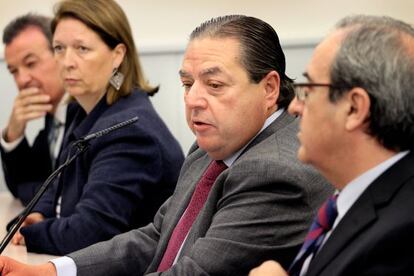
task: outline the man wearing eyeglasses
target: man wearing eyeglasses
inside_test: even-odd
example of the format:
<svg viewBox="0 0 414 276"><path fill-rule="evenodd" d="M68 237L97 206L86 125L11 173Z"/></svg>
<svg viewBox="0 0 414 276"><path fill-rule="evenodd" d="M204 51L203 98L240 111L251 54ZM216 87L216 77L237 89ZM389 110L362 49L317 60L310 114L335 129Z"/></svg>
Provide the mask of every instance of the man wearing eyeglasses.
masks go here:
<svg viewBox="0 0 414 276"><path fill-rule="evenodd" d="M299 137L301 144L298 154L299 159L316 167L335 187L339 193L335 196L336 204L328 205L319 212L315 222L321 222L320 218L328 218L326 227L312 228L296 258L289 268L289 275L337 275L413 275L412 247L414 243L414 156L411 150L414 144L414 90L414 29L407 24L387 17L357 16L343 19L336 28L316 49L305 74L309 83L296 85L296 97L289 106L290 113L299 115L301 119ZM288 275L277 262L270 261L251 271L250 276L279 275Z"/></svg>

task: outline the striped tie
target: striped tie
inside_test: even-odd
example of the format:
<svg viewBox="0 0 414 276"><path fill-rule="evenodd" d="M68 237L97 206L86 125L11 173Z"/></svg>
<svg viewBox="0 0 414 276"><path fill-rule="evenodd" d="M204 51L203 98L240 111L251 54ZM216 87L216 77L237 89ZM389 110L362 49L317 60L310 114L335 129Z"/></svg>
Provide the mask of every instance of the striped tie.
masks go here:
<svg viewBox="0 0 414 276"><path fill-rule="evenodd" d="M337 208L336 203L337 195L333 195L325 202L319 210L317 215L314 220L306 237L303 245L295 259L291 265L289 269L289 275L292 276L296 275L300 275L301 270L304 262L312 253L316 254L325 237L326 233L330 231L332 227L337 216Z"/></svg>
<svg viewBox="0 0 414 276"><path fill-rule="evenodd" d="M52 169L54 169L56 161L57 155L57 142L61 128L65 125L59 121L55 118L50 118L50 127L48 135L48 140L50 157L52 162Z"/></svg>

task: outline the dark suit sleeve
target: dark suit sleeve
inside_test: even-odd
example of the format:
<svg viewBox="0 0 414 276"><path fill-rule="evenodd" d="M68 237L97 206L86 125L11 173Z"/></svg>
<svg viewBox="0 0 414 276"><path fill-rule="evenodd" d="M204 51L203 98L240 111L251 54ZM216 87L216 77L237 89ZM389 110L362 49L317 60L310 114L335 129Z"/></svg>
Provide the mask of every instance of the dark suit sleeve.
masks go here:
<svg viewBox="0 0 414 276"><path fill-rule="evenodd" d="M159 147L155 139L146 135L145 130L134 127L130 127L96 140L96 142L75 165L83 164L90 169L86 172L79 169L79 173L85 173L87 183L73 183L82 189L79 201L75 204L75 208L72 214L66 217L56 218L49 218L42 222L21 229L29 251L42 252L53 254L66 254L102 240L106 240L113 236L129 229L135 218L137 208L142 208L138 214L145 212L145 207L141 206L146 191L149 185L160 182L161 171L161 155Z"/></svg>
<svg viewBox="0 0 414 276"><path fill-rule="evenodd" d="M246 275L250 269L258 265L265 260L274 259L282 263L286 267L294 257L302 242L314 212L314 203L311 198L321 191L319 201L332 191L321 179L302 167L277 164L269 160L267 165L256 166L250 160L234 166L225 178L223 195L217 202L216 211L210 224L206 224L207 230L206 235L193 241L194 237L190 234L187 239L190 249L183 248L187 253L170 269L161 274L164 275ZM110 241L97 244L70 255L74 259L77 266L79 276L88 275L94 271L97 275L129 275L133 273L137 275L143 275L153 259L155 249L159 244L161 228L165 213L168 208L167 202L157 214L153 223L144 228L138 229L116 237ZM195 223L206 223L206 218L200 217ZM314 185L315 189L311 188L312 192L308 191L307 183ZM147 275L157 275L162 273L153 272ZM195 229L202 226L194 225ZM270 173L275 170L279 173Z"/></svg>
<svg viewBox="0 0 414 276"><path fill-rule="evenodd" d="M9 152L5 152L2 147L1 149L2 165L7 186L13 196L19 199L26 205L32 198L37 189L43 182L51 172L51 164L47 142L46 133L43 129L36 138L32 147L30 147L25 137L20 144L13 150Z"/></svg>
<svg viewBox="0 0 414 276"><path fill-rule="evenodd" d="M308 203L307 193L301 183L300 177L303 173L291 167L270 162L264 166L257 167L248 162L237 164L229 174L225 184L224 196L218 201L217 210L206 233L205 237L198 238L185 255L170 269L161 275L247 275L250 269L258 265L264 260L272 259L279 261L285 268L292 261L303 240L303 236L309 225L309 221L313 214L313 210ZM272 170L280 172L279 176L269 177ZM149 275L157 275L161 273L153 273ZM312 183L317 186L322 183ZM186 238L191 240L191 235Z"/></svg>
<svg viewBox="0 0 414 276"><path fill-rule="evenodd" d="M77 275L90 275L91 272L96 275L143 275L148 266L151 262L153 258L161 235L160 231L164 216L169 207L170 197L160 208L155 216L154 221L146 226L116 236L108 241L98 243L68 255L75 261L77 268Z"/></svg>

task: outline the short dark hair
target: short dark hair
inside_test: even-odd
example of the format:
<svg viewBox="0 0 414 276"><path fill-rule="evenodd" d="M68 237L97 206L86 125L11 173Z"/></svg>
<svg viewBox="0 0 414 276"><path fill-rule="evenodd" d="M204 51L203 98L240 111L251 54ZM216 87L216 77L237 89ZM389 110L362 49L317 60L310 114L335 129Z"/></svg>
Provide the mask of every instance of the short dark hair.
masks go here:
<svg viewBox="0 0 414 276"><path fill-rule="evenodd" d="M357 87L363 88L368 93L371 103L370 109L369 124L367 132L374 137L386 148L391 150L400 151L414 148L414 110L411 105L414 101L413 89L414 85L414 57L412 47L414 40L414 28L406 23L389 17L369 16L358 15L344 18L337 25L337 30L343 30L347 32L344 39L332 64L331 71L331 81L333 86L350 88ZM330 99L333 103L344 96L350 89L330 89Z"/></svg>
<svg viewBox="0 0 414 276"><path fill-rule="evenodd" d="M292 84L293 82L285 73L286 66L285 61L285 56L281 47L277 33L269 24L257 18L243 15L228 15L210 19L199 26L190 34L190 41L199 37L235 38L240 42L241 50L241 62L248 73L250 79L255 83L260 82L270 71L276 71L280 77L280 93L277 102L279 108L286 108L294 97L294 93Z"/></svg>
<svg viewBox="0 0 414 276"><path fill-rule="evenodd" d="M50 24L51 22L51 18L42 15L31 13L29 13L18 17L11 21L5 28L3 32L3 43L6 45L10 44L20 33L30 27L36 27L43 33L47 40L49 45L50 50L52 51L52 36Z"/></svg>

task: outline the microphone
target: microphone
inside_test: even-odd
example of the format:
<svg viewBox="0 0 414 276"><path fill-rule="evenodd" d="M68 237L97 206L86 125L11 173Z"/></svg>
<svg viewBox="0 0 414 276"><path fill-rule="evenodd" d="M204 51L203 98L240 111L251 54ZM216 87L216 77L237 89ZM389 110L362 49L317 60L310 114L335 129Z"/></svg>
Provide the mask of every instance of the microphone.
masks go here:
<svg viewBox="0 0 414 276"><path fill-rule="evenodd" d="M80 147L89 142L89 141L107 134L118 129L129 125L134 123L135 122L139 120L138 116L136 116L130 119L116 124L112 126L102 130L92 133L82 137L76 141L74 142L74 146Z"/></svg>
<svg viewBox="0 0 414 276"><path fill-rule="evenodd" d="M71 149L75 148L76 152L71 156L71 150L69 151L68 156L65 162L58 167L45 181L36 193L33 198L28 204L25 209L21 212L12 224L8 233L3 239L0 244L0 254L2 253L14 235L20 227L26 218L40 199L50 184L63 170L65 168L82 153L86 151L89 147L89 141L107 134L118 129L129 125L137 121L138 117L137 116L130 119L114 125L105 129L96 132L82 137L71 144Z"/></svg>

